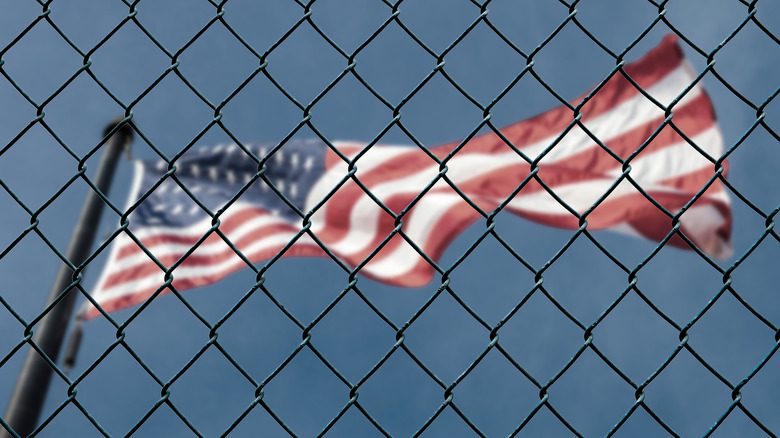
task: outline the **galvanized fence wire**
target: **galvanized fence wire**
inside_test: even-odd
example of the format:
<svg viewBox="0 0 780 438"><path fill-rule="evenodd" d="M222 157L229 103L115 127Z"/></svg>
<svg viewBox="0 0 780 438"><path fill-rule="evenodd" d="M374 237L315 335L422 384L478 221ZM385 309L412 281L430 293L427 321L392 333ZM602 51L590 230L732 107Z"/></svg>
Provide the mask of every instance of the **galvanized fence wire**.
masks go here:
<svg viewBox="0 0 780 438"><path fill-rule="evenodd" d="M59 297L75 289L88 300L93 299L83 285L83 270L121 234L128 234L167 275L156 293L122 323L103 313L116 330L116 340L79 375L68 375L31 340L36 326L53 305L28 321L0 294L0 303L24 328L24 335L0 361L0 368L27 346L36 349L68 386L68 397L42 421L35 434L42 431L67 405L75 406L102 435L110 434L78 399L78 385L116 349L124 349L160 387L160 398L126 434L131 436L164 404L197 436L203 435L170 399L170 388L209 350L217 350L255 389L255 398L222 434L229 435L253 409L263 409L293 437L295 426L286 424L263 397L266 386L303 350L311 351L349 390L349 399L318 435L324 435L351 409L356 409L385 437L391 434L360 402L359 389L395 354L405 354L442 390L443 402L414 435L421 435L446 410L451 410L478 436L486 435L459 407L452 394L491 350L498 352L540 392L537 405L519 419L511 436L517 435L542 410L546 410L575 436L583 436L550 399L549 390L588 349L635 391L635 402L607 434L613 436L636 410L644 411L671 436L681 436L644 401L645 390L684 349L731 392L732 402L704 436L712 435L734 410L739 410L768 436L777 436L743 405L741 391L777 351L780 339L777 325L755 308L732 287L732 273L766 239L780 240L773 225L780 206L768 212L755 205L724 177L724 162L759 126L780 143L780 136L765 121L765 108L776 98L780 88L758 103L741 94L719 74L715 61L718 54L748 23L755 26L779 46L780 40L756 16L759 1L738 0L745 7L741 23L715 48L699 47L665 17L667 2L646 1L658 10L653 20L621 53L610 50L578 18L579 1L558 0L568 11L559 24L534 50L525 53L491 21L490 1L471 0L475 18L445 49L436 52L405 25L402 13L404 1L377 0L386 5L387 19L353 51L343 49L319 26L311 11L316 1L293 0L300 8L300 18L275 42L267 47L253 47L231 25L228 1L210 1L215 15L190 39L176 50L166 46L135 17L140 7L153 6L137 1L123 0L128 14L93 47L79 47L58 25L48 1L38 0L42 13L0 51L0 74L36 111L36 117L0 150L1 157L35 126L43 127L79 165L76 172L51 198L37 209L30 208L0 177L0 186L29 216L30 225L0 253L1 260L27 235L36 235L74 272L73 283ZM581 123L580 111L587 98L574 107L534 70L535 58L566 26L575 26L615 61L615 66L601 85L616 74L632 79L622 71L625 55L653 29L664 28L678 35L685 45L706 60L706 66L686 91L706 76L713 77L755 112L755 120L746 132L715 161L711 181L676 215L655 202L631 176L631 161L653 140L652 136L625 160L612 153L624 170L611 188L582 215L567 205L537 174L539 161L558 143L554 142L538 157L530 158L505 140L533 171L498 208L484 212L448 176L448 163L476 133L486 128L502 136L492 121L491 110L523 78L532 77L572 112L572 120L558 139L576 127L589 134L606 152L610 150ZM114 204L87 177L86 160L101 151L105 138L83 156L77 155L46 121L46 106L78 78L87 76L126 111L122 124L128 124L167 165L167 171L157 184L126 210ZM723 295L731 295L760 322L776 333L774 345L741 381L729 380L689 345L689 331ZM640 272L675 235L683 238L722 278L722 286L688 324L679 325L639 289L637 279ZM634 294L679 334L679 344L663 363L645 380L633 380L598 347L593 332L627 295ZM541 294L555 306L561 313L581 330L584 340L574 356L547 381L540 381L520 364L500 343L500 330L533 296ZM361 290L358 273L394 236L402 237L440 274L441 285L403 325L395 324ZM722 181L738 200L765 219L765 231L726 270L697 248L679 231L681 215L716 181ZM163 379L126 343L126 329L163 291L170 291L209 331L209 339L170 380ZM405 342L405 333L440 295L450 295L490 336L482 352L453 382L437 376ZM212 218L212 228L178 262L167 268L128 230L130 214L160 185L171 179ZM219 236L256 274L256 283L219 321L211 322L201 315L172 284L178 266L212 234ZM631 267L609 252L587 228L589 216L623 180L628 181L671 220L674 228L643 261ZM535 278L535 284L497 324L489 324L450 287L452 272L489 236L501 244ZM301 321L283 306L266 286L266 272L303 235L310 236L349 277L348 285L311 321ZM354 268L345 264L310 230L312 217L335 192L350 181L358 185L395 221L395 228L365 260ZM360 379L348 379L318 348L311 331L348 293L360 298L395 334L396 343ZM497 214L532 180L541 185L578 219L580 226L554 256L539 268L524 258L495 230ZM255 294L263 294L300 329L302 341L274 371L264 376L251 375L218 341L219 329ZM581 321L552 295L543 284L546 273L577 239L587 239L628 276L624 290L593 322ZM301 229L275 257L262 264L252 263L220 229L221 216L251 185L262 179L301 219ZM446 183L484 218L484 228L468 249L449 266L438 265L403 230L404 219L409 212L440 180ZM406 208L397 213L372 194L356 175L361 159L392 128L401 129L441 170ZM349 172L310 212L298 209L266 175L266 162L292 138L306 128L321 138L348 166ZM39 215L78 180L88 183L119 219L120 225L80 267L71 263L39 228ZM178 160L216 126L257 163L257 171L224 208L211 212L176 174ZM404 125L401 116L405 105L436 76L443 78L483 113L483 119L460 144L442 159L437 158ZM348 159L311 120L311 109L348 75L355 79L394 115L381 132L356 156ZM175 76L214 112L212 120L178 153L170 157L145 136L143 127L132 124L135 105L169 76ZM222 123L223 110L257 76L265 76L303 115L289 134L264 156L256 156ZM527 62L515 79L486 105L471 95L446 71L446 56L478 26L485 26ZM83 60L83 65L43 101L34 100L4 68L3 56L34 27L45 24L55 31ZM356 57L390 25L396 25L435 61L435 67L396 105L384 97L356 69ZM213 26L226 30L257 59L257 67L222 102L212 102L179 70L179 57ZM93 73L91 56L120 30L131 26L141 31L170 61L170 66L131 102L123 101ZM299 102L268 69L268 57L298 28L308 26L343 58L346 65L341 73L309 102ZM667 125L674 127L672 111L679 98L664 110L668 116L656 134ZM10 431L8 424L0 417L1 426Z"/></svg>

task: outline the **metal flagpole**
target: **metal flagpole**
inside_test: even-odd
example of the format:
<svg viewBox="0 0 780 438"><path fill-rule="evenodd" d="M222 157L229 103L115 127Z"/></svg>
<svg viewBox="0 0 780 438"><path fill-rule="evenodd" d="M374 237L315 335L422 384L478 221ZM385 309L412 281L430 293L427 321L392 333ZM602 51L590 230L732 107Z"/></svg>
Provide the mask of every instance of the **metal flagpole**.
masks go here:
<svg viewBox="0 0 780 438"><path fill-rule="evenodd" d="M51 379L53 370L34 348L30 348L3 419L15 432L11 433L0 426L0 437L4 438L16 436L26 437L35 430ZM51 361L56 363L78 293L76 289L71 289L48 313L35 327L33 341L48 357ZM79 266L89 257L103 208L104 202L95 192L90 190L87 196L66 253L67 258L74 266ZM108 139L103 147L104 151L92 182L104 194L108 193L120 155L131 144L133 135L129 124L125 124ZM73 271L64 263L58 272L47 302L47 306L59 298L60 294L73 282ZM110 122L103 135L109 135L123 118Z"/></svg>

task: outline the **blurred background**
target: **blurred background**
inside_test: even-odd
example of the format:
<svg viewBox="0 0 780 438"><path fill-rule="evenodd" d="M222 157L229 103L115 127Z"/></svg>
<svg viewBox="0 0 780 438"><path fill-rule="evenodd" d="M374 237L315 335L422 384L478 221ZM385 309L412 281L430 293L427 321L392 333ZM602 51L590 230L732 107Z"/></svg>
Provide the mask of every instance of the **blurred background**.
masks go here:
<svg viewBox="0 0 780 438"><path fill-rule="evenodd" d="M526 73L491 109L493 124L503 127L561 104L540 81L567 100L582 95L613 70L617 56L638 40L623 59L635 61L672 31L685 38L679 42L697 73L704 70L713 51L714 69L703 76L703 84L713 100L727 148L737 146L728 158L734 217L734 255L716 269L693 252L665 246L637 272L637 287L666 317L682 328L708 308L690 329L688 343L644 389L644 403L616 431L615 436L702 436L726 414L712 436L766 437L780 434L780 359L774 353L780 310L777 235L763 237L780 202L778 179L780 112L774 96L780 86L780 3L774 1L670 0L661 6L650 0L551 1L390 0L162 1L79 0L47 2L0 0L0 179L7 188L0 191L0 296L27 322L41 313L60 259L34 232L11 245L30 225L31 217L19 203L38 213L38 229L63 253L89 186L79 178L61 190L77 173L79 159L99 144L103 128L113 117L131 112L138 134L131 153L138 158L159 159L152 145L169 159L183 149L232 142L231 136L248 143L316 137L310 126L301 125L310 104L311 125L328 139L413 145L414 141L392 123L393 112L350 72L334 83L354 58L356 74L401 113L400 123L423 145L431 146L465 138L481 123L484 114L464 93L486 107L522 72L532 51L536 77ZM534 273L489 235L452 273L450 288L424 307L441 285L441 277L421 289L392 288L359 276L358 289L384 317L400 328L409 321L402 348L394 349L397 331L351 290L312 327L310 345L299 350L303 332L261 291L254 293L218 331L220 346L256 382L264 382L262 405L254 405L256 387L215 347L206 348L210 330L173 294L159 297L123 330L125 344L101 357L117 338L117 329L102 317L84 323L84 339L70 378L80 377L77 400L110 436L220 436L316 436L328 427L327 436L414 436L501 436L511 435L528 417L518 437L606 436L636 404L634 385L642 385L679 348L681 332L631 290L594 329L592 347L585 348L584 330L600 317L629 286L628 274L582 235L543 273L543 289L571 315L571 319L535 286ZM329 259L280 259L265 273L268 292L304 325L316 319L348 285L348 275ZM528 264L538 271L570 241L575 232L544 227L500 212L496 230ZM215 285L184 292L187 303L213 325L255 285L255 274L246 268ZM39 436L102 436L86 415L66 400L68 383L55 375L41 420L51 419ZM655 243L608 232L595 232L600 244L632 270L656 250ZM0 306L0 357L6 357L23 338L25 327L5 308ZM27 351L23 347L0 366L0 410L4 411ZM448 268L479 239L486 224L476 223L450 246L439 264ZM109 198L121 210L132 178L132 163L121 160ZM119 215L106 208L98 233L98 247L119 225ZM493 327L530 294L529 298L498 332L500 349L490 347L490 331L474 315ZM103 250L87 268L84 287L88 292L95 284L108 252ZM748 376L739 405L732 410L732 388ZM540 408L540 387L563 371ZM446 65L420 88L416 87L438 66L440 56ZM360 385L355 406L345 381ZM121 325L135 308L112 314ZM460 378L448 405L445 389ZM91 176L100 153L86 161ZM179 414L161 401L165 390Z"/></svg>

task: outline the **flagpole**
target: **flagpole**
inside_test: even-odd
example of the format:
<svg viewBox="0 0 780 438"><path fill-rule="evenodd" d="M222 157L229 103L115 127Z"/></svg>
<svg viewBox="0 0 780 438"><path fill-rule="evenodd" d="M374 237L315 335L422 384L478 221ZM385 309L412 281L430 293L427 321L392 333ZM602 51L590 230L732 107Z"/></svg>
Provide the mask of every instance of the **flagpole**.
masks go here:
<svg viewBox="0 0 780 438"><path fill-rule="evenodd" d="M11 433L0 426L0 437L5 438L15 436L27 437L36 428L54 369L34 349L30 347L3 419L15 432ZM48 357L52 362L56 363L69 322L71 318L78 290L73 288L64 296L33 329L33 341ZM89 190L65 256L74 266L79 266L90 256L95 235L99 224L104 202L93 190ZM108 194L121 152L130 147L133 135L130 125L126 123L114 132L112 136L105 142L101 159L92 182L103 194ZM58 272L47 302L47 306L59 298L62 292L73 283L73 271L63 263ZM105 138L125 118L118 118L111 122L104 131Z"/></svg>

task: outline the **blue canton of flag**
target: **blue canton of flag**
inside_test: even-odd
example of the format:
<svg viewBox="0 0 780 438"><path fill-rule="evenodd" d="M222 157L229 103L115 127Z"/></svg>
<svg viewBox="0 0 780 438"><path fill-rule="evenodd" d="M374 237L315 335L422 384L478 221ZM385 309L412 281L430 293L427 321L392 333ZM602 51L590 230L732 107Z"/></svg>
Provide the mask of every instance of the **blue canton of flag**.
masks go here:
<svg viewBox="0 0 780 438"><path fill-rule="evenodd" d="M305 212L306 199L312 187L324 174L326 145L321 141L302 141L292 140L268 157L262 174L275 188L278 194L260 177L255 178L259 171L258 162L271 153L272 145L246 145L254 158L234 144L199 149L185 154L174 162L176 176L187 192L170 176L166 177L169 165L164 161L137 161L134 181L130 196L131 205L148 193L146 197L129 216L129 233L119 235L113 243L108 265L98 282L94 296L104 302L103 308L109 311L131 305L141 301L162 287L165 282L165 271L175 264L173 286L182 290L211 283L245 266L243 260L215 233L211 232L212 217L195 199L214 214L233 200L232 204L219 217L219 229L244 256L256 261L270 258L290 242L301 229L301 216L282 199L281 195L300 211ZM288 255L319 255L322 251L307 235ZM87 316L97 316L97 309L89 304L84 308ZM192 253L183 258L204 236L208 236ZM141 243L143 250L134 240L131 235ZM246 190L238 195L248 183Z"/></svg>
<svg viewBox="0 0 780 438"><path fill-rule="evenodd" d="M175 162L176 169L175 174L194 197L214 213L235 196L242 186L250 182L258 170L258 163L234 144L201 149L193 154L184 156ZM288 201L302 211L306 196L314 183L324 173L324 162L325 144L319 141L292 141L287 143L266 162L265 176ZM131 217L131 230L160 225L175 227L186 227L201 221L209 215L171 178L167 179L151 193L147 201L140 204ZM241 196L242 201L253 204L275 215L279 215L291 222L300 222L300 217L265 182L258 178ZM144 161L142 175L138 193L145 193L161 180L169 167L165 161ZM250 145L246 148L260 160L272 149L267 145Z"/></svg>

